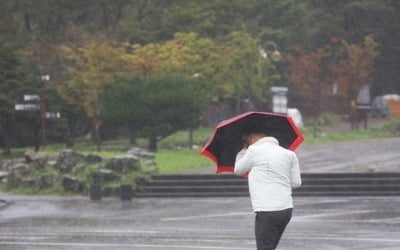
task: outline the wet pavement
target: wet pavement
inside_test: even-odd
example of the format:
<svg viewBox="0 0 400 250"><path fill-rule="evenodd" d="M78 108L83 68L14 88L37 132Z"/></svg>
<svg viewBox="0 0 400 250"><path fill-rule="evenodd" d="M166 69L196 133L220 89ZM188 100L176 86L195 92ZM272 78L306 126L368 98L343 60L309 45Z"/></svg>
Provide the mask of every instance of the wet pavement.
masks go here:
<svg viewBox="0 0 400 250"><path fill-rule="evenodd" d="M307 144L302 145L296 150L299 160L302 173L327 173L350 172L400 172L400 155L399 151L400 145L400 137L394 137L392 138L385 138L367 139L351 141L334 142L317 144L313 145ZM191 169L179 173L192 174L211 174L215 173L215 166L210 166L205 168ZM211 160L209 165L212 165Z"/></svg>
<svg viewBox="0 0 400 250"><path fill-rule="evenodd" d="M246 250L255 249L253 232L254 216L250 209L250 202L248 198L219 198L137 199L131 202L124 202L114 199L93 202L85 198L8 196L12 203L8 206L0 209L0 250L27 249L31 250L92 249L138 249L142 250L179 249L185 250L214 249ZM294 215L281 241L279 250L300 250L376 249L389 250L400 249L400 197L295 197L295 206Z"/></svg>

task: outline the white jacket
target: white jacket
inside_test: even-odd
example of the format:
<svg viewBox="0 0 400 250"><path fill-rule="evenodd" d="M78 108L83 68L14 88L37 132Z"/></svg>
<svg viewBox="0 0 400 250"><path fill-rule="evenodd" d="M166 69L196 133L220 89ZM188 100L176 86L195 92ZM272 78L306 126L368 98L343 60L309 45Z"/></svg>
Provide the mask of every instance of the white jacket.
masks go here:
<svg viewBox="0 0 400 250"><path fill-rule="evenodd" d="M238 175L243 175L249 171L248 181L251 200L254 212L265 211L277 211L287 209L293 207L292 194L292 189L301 186L301 179L298 158L294 152L279 146L278 140L273 137L264 137L248 147L248 149L243 149L237 154L236 159L234 172Z"/></svg>

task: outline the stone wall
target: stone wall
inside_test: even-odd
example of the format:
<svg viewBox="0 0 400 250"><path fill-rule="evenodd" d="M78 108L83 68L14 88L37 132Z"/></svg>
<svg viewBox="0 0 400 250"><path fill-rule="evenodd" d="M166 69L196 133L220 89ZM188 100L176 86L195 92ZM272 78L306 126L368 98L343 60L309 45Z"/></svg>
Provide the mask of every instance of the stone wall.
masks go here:
<svg viewBox="0 0 400 250"><path fill-rule="evenodd" d="M39 190L50 190L71 193L84 194L88 194L91 185L95 183L102 186L105 195L117 195L118 191L118 184L127 184L132 185L134 189L138 187L138 183L146 180L153 173L157 171L154 154L139 148L133 148L126 153L117 157L106 159L94 154L85 155L71 150L65 150L55 154L48 154L36 153L33 151L27 151L22 159L4 160L0 162L0 181L7 190L11 191L19 187L32 188ZM132 177L127 180L127 176Z"/></svg>

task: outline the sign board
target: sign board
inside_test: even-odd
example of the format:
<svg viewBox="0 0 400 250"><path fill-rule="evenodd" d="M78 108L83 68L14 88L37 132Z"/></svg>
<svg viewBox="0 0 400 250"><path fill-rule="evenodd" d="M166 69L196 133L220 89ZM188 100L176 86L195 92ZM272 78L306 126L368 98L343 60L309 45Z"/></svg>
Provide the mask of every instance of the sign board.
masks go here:
<svg viewBox="0 0 400 250"><path fill-rule="evenodd" d="M57 119L61 118L61 116L60 112L46 112L46 118L49 119Z"/></svg>
<svg viewBox="0 0 400 250"><path fill-rule="evenodd" d="M38 104L15 104L15 110L20 111L36 111L40 110L40 105Z"/></svg>
<svg viewBox="0 0 400 250"><path fill-rule="evenodd" d="M287 87L279 86L273 86L272 88L271 86L272 98L272 112L282 114L287 114L288 108L287 109L288 103L287 95L288 89Z"/></svg>
<svg viewBox="0 0 400 250"><path fill-rule="evenodd" d="M360 89L357 98L357 108L360 109L369 109L370 107L370 89L369 85L363 85Z"/></svg>
<svg viewBox="0 0 400 250"><path fill-rule="evenodd" d="M272 98L272 111L275 113L286 114L287 112L287 97L283 95L274 95Z"/></svg>
<svg viewBox="0 0 400 250"><path fill-rule="evenodd" d="M40 99L39 95L24 95L24 101L40 101Z"/></svg>

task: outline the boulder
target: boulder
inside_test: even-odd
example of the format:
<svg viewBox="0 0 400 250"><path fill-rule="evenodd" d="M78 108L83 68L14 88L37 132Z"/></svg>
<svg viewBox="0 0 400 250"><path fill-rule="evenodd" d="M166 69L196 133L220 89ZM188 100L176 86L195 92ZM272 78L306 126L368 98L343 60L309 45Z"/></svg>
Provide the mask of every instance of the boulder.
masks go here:
<svg viewBox="0 0 400 250"><path fill-rule="evenodd" d="M1 165L1 169L5 171L10 171L12 167L16 164L14 161L10 160L6 160L2 161Z"/></svg>
<svg viewBox="0 0 400 250"><path fill-rule="evenodd" d="M84 161L85 157L84 155L77 153L72 150L65 150L61 152L60 151L56 164L58 168L61 172L68 173L72 172L71 171L79 162Z"/></svg>
<svg viewBox="0 0 400 250"><path fill-rule="evenodd" d="M135 147L131 149L126 153L126 155L130 155L141 158L148 159L155 159L155 154L142 149L137 147Z"/></svg>
<svg viewBox="0 0 400 250"><path fill-rule="evenodd" d="M32 163L34 160L36 156L36 152L32 150L27 150L24 154L26 164L27 163Z"/></svg>
<svg viewBox="0 0 400 250"><path fill-rule="evenodd" d="M49 160L49 157L47 156L42 156L38 157L34 159L34 163L36 163L37 167L42 168L44 168L47 164Z"/></svg>
<svg viewBox="0 0 400 250"><path fill-rule="evenodd" d="M20 180L19 183L20 184L26 187L35 187L37 182L36 183L36 179L32 178L24 178Z"/></svg>
<svg viewBox="0 0 400 250"><path fill-rule="evenodd" d="M56 179L54 174L52 173L44 173L42 174L41 174L38 180L38 184L39 188L46 188L50 187L55 183Z"/></svg>
<svg viewBox="0 0 400 250"><path fill-rule="evenodd" d="M10 173L13 178L17 180L19 180L21 179L30 172L31 169L29 165L22 163L18 163L20 164L13 165L10 170Z"/></svg>
<svg viewBox="0 0 400 250"><path fill-rule="evenodd" d="M4 171L0 171L0 181L7 178L9 175L9 173Z"/></svg>
<svg viewBox="0 0 400 250"><path fill-rule="evenodd" d="M79 180L79 179L69 175L63 175L62 178L62 185L65 191L80 192L81 192L84 190L84 186L83 182Z"/></svg>
<svg viewBox="0 0 400 250"><path fill-rule="evenodd" d="M74 166L70 172L71 174L75 176L79 175L79 174L84 172L86 167L81 163L79 163L75 166Z"/></svg>
<svg viewBox="0 0 400 250"><path fill-rule="evenodd" d="M121 175L117 173L110 169L102 169L95 171L92 175L94 183L98 184L103 182L104 180L105 182L115 180L121 178Z"/></svg>
<svg viewBox="0 0 400 250"><path fill-rule="evenodd" d="M128 155L126 156L118 157L109 159L107 162L105 167L118 173L122 173L122 174L126 173L130 171L136 171L141 169L139 158L132 155Z"/></svg>
<svg viewBox="0 0 400 250"><path fill-rule="evenodd" d="M85 161L88 163L98 163L103 161L102 157L99 156L94 154L90 154L85 156Z"/></svg>
<svg viewBox="0 0 400 250"><path fill-rule="evenodd" d="M42 168L46 166L50 161L55 161L58 159L58 155L56 154L43 154L37 153L32 150L27 150L24 154L25 159L25 163L29 164L33 163L38 167Z"/></svg>

